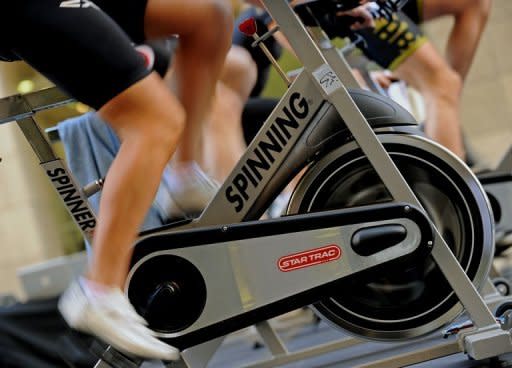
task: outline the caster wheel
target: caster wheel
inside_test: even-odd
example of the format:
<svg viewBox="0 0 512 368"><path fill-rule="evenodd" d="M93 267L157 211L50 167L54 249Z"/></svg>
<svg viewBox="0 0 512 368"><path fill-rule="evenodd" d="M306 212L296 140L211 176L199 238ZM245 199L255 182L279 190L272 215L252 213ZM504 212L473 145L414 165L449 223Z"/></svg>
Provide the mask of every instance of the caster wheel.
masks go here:
<svg viewBox="0 0 512 368"><path fill-rule="evenodd" d="M503 316L506 312L512 310L512 303L510 300L499 305L495 312L495 316L499 318L499 317Z"/></svg>
<svg viewBox="0 0 512 368"><path fill-rule="evenodd" d="M498 291L502 296L509 296L511 291L511 285L509 281L507 279L503 278L496 278L492 280L492 281L494 285Z"/></svg>

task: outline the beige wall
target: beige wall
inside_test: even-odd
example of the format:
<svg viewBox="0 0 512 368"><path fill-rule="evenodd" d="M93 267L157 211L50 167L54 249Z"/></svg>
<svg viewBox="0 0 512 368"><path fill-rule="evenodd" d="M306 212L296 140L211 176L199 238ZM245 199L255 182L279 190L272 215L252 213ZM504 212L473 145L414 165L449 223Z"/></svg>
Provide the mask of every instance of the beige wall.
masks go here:
<svg viewBox="0 0 512 368"><path fill-rule="evenodd" d="M19 267L43 261L63 254L64 250L73 244L77 245L77 234L75 228L70 225L70 219L59 204L58 199L40 167L35 155L31 150L28 143L15 123L0 125L0 201L0 293L13 293L19 297L23 297L16 275L16 271ZM32 73L20 65L0 63L0 97L16 93L15 87L18 79L28 77Z"/></svg>
<svg viewBox="0 0 512 368"><path fill-rule="evenodd" d="M468 77L464 90L462 104L462 122L464 130L471 145L489 165L495 165L503 153L512 142L512 48L510 47L512 38L512 0L493 0L493 5L488 25L484 34L472 68ZM444 45L451 26L451 20L446 18L431 22L424 28L439 50L444 50Z"/></svg>

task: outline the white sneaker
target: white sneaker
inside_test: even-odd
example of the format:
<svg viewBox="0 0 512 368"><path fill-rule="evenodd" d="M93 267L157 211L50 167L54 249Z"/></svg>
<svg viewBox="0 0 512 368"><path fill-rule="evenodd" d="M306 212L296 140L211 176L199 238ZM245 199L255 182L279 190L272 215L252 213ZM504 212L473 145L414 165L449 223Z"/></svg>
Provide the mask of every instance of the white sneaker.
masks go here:
<svg viewBox="0 0 512 368"><path fill-rule="evenodd" d="M121 352L134 355L143 358L165 360L178 360L180 355L177 349L162 342L156 338L154 332L145 326L146 322L134 309L120 289L110 288L101 293L92 294L85 291L80 282L74 281L60 298L58 306L59 310L66 321L71 327L77 330L94 335Z"/></svg>
<svg viewBox="0 0 512 368"><path fill-rule="evenodd" d="M271 218L278 218L285 215L287 211L289 202L291 197L291 192L282 192L276 197L267 210L268 217Z"/></svg>
<svg viewBox="0 0 512 368"><path fill-rule="evenodd" d="M164 172L163 181L171 199L164 206L168 218L176 217L176 214L197 215L201 213L216 193L220 185L206 174L202 170L194 161L190 163L168 166Z"/></svg>
<svg viewBox="0 0 512 368"><path fill-rule="evenodd" d="M157 210L160 217L164 223L170 220L181 218L186 218L189 216L181 210L173 199L170 192L166 182L165 178L172 175L170 171L167 167L165 171L153 202L153 207Z"/></svg>

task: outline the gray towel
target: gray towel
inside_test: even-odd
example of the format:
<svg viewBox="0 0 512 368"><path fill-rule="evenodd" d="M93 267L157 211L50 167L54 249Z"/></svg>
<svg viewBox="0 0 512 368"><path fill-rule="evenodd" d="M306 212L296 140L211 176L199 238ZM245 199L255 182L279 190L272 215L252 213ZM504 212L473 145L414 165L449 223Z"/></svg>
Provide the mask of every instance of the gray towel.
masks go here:
<svg viewBox="0 0 512 368"><path fill-rule="evenodd" d="M67 162L74 177L82 187L96 180L105 176L120 146L120 141L110 126L100 119L96 113L91 112L83 115L65 120L57 125L60 138L64 145ZM163 208L167 207L170 200L169 193L162 184L159 189L153 205L147 215L141 230L146 230L162 226L167 219ZM97 213L99 208L100 192L89 198L93 210Z"/></svg>

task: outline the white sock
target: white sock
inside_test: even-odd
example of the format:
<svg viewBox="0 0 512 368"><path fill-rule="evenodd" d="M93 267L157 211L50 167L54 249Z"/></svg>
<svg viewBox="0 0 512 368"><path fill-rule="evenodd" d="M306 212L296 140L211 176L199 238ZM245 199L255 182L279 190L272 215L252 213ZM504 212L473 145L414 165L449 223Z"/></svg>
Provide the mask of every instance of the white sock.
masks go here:
<svg viewBox="0 0 512 368"><path fill-rule="evenodd" d="M101 297L107 294L113 288L106 285L95 282L84 277L80 277L79 282L86 295L89 299L96 299Z"/></svg>

